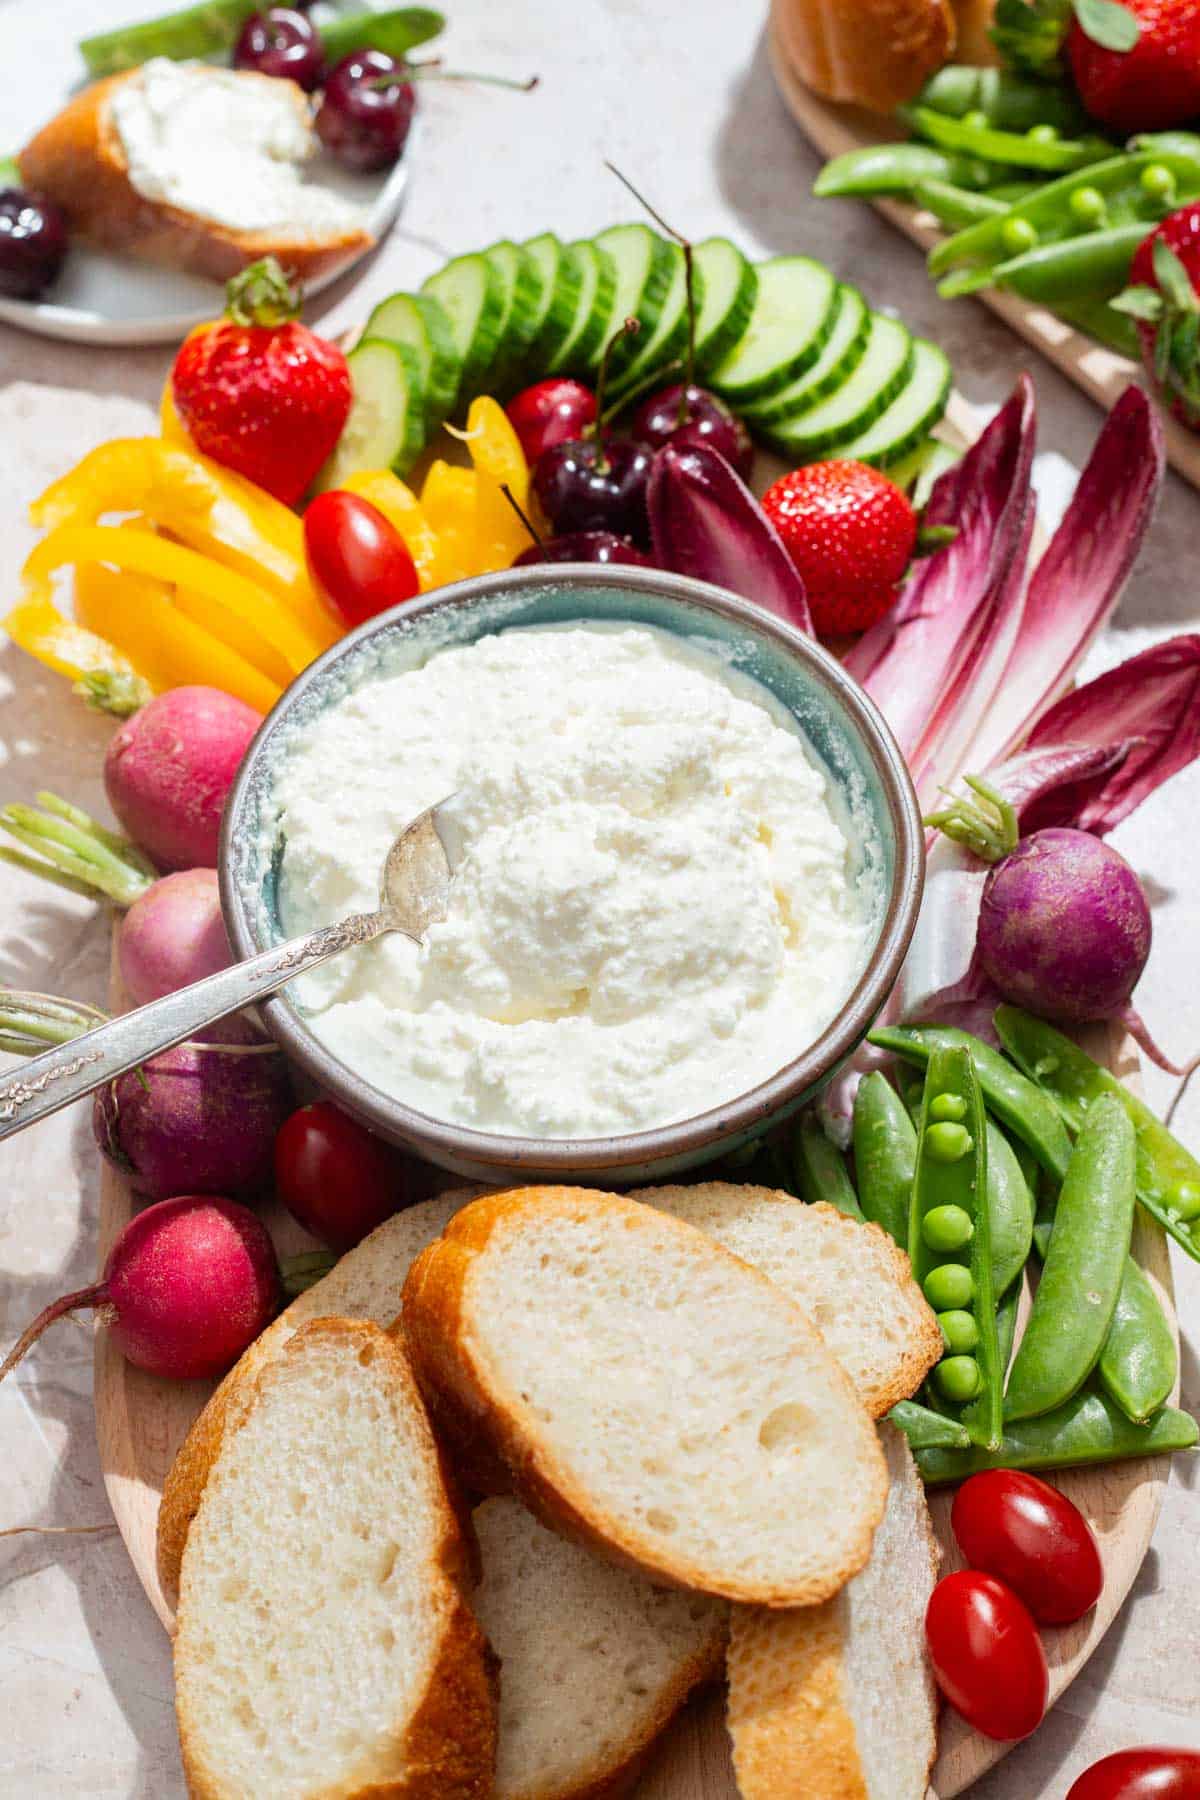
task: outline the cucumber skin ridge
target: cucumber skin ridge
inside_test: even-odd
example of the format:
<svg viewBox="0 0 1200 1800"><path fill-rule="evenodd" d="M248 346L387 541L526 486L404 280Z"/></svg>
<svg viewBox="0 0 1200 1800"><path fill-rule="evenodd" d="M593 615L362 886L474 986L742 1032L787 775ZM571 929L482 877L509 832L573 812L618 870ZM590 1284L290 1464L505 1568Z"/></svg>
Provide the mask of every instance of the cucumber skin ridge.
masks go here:
<svg viewBox="0 0 1200 1800"><path fill-rule="evenodd" d="M801 446L789 442L778 432L761 429L762 440L783 457L795 459L799 465L825 459L862 435L878 420L905 388L911 378L915 354L914 343L910 338L907 357L882 390L874 396L868 410L849 427L830 426Z"/></svg>

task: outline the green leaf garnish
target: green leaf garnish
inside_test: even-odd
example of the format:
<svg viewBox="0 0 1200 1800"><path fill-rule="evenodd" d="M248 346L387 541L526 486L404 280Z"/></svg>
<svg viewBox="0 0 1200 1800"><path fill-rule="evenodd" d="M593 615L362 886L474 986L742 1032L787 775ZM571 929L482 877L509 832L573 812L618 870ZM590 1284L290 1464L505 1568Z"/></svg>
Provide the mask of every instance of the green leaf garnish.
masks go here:
<svg viewBox="0 0 1200 1800"><path fill-rule="evenodd" d="M1200 302L1186 268L1176 253L1161 236L1154 241L1152 254L1155 277L1169 307L1184 313L1200 310Z"/></svg>
<svg viewBox="0 0 1200 1800"><path fill-rule="evenodd" d="M1071 21L1073 0L997 0L991 37L1007 66L1018 72L1044 78L1054 78L1061 73L1060 53Z"/></svg>
<svg viewBox="0 0 1200 1800"><path fill-rule="evenodd" d="M1162 294L1156 289L1145 285L1136 285L1127 289L1110 302L1112 308L1130 317L1150 323L1154 323L1161 319L1165 308Z"/></svg>
<svg viewBox="0 0 1200 1800"><path fill-rule="evenodd" d="M1126 53L1135 48L1142 34L1139 20L1128 8L1117 0L1074 0L1075 15L1082 30L1089 39L1101 47L1116 52Z"/></svg>

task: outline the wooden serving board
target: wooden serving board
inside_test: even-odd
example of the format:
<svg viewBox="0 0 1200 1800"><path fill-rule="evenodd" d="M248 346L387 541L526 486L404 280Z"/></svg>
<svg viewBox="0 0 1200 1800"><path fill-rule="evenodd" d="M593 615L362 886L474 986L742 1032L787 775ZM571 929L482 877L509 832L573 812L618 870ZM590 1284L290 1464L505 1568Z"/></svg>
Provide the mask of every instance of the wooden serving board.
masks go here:
<svg viewBox="0 0 1200 1800"><path fill-rule="evenodd" d="M1142 380L1141 367L1068 326L1047 309L995 288L973 296L986 304L1107 411L1131 382ZM785 103L816 149L828 158L875 143L904 137L904 132L876 114L822 100L803 83L788 52L786 0L773 0L768 27L768 50L775 78ZM879 199L870 203L926 251L942 240L944 233L934 215L897 200ZM1160 408L1169 460L1178 473L1200 489L1200 440Z"/></svg>

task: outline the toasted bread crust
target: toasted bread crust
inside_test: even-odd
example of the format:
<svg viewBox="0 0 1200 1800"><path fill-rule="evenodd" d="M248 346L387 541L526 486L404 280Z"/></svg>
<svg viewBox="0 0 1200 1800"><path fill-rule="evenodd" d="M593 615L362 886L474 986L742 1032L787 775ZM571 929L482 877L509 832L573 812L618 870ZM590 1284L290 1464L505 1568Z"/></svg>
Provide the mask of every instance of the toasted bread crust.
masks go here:
<svg viewBox="0 0 1200 1800"><path fill-rule="evenodd" d="M951 58L957 39L957 19L950 0L818 0L777 0L774 16L779 39L794 70L812 91L831 100L859 105L884 115L915 96L927 78Z"/></svg>
<svg viewBox="0 0 1200 1800"><path fill-rule="evenodd" d="M82 91L19 152L17 159L24 185L61 207L71 232L96 246L137 257L144 261L223 282L257 259L272 254L303 282L343 266L371 247L374 239L362 229L318 241L282 240L263 233L238 231L140 195L130 182L126 157L111 118L110 101L115 89L138 74L132 70L100 80Z"/></svg>
<svg viewBox="0 0 1200 1800"><path fill-rule="evenodd" d="M548 1209L568 1212L593 1204L619 1209L630 1231L653 1217L657 1226L696 1239L696 1228L621 1196L571 1188L527 1188L483 1195L453 1217L439 1238L415 1260L404 1288L401 1323L414 1371L437 1429L452 1453L465 1452L472 1475L484 1470L493 1490L506 1472L507 1484L548 1527L613 1562L657 1581L769 1607L813 1605L835 1593L866 1563L887 1496L887 1466L871 1432L874 1456L863 1476L868 1496L862 1524L840 1567L789 1588L731 1578L715 1585L710 1572L681 1551L673 1557L650 1552L640 1535L600 1509L559 1458L522 1403L490 1366L486 1350L473 1329L467 1291L472 1268L495 1231L510 1221L535 1223ZM790 1308L803 1331L812 1332L802 1312L761 1274L707 1239L710 1254L732 1262ZM844 1385L848 1414L860 1405L847 1378L830 1357L831 1374Z"/></svg>
<svg viewBox="0 0 1200 1800"><path fill-rule="evenodd" d="M498 1664L466 1600L473 1552L451 1493L442 1491L440 1535L428 1582L441 1612L438 1656L432 1666L423 1699L399 1728L392 1743L372 1757L370 1770L321 1791L320 1800L483 1800L493 1791L497 1728ZM247 1411L270 1383L285 1377L287 1361L302 1354L315 1337L341 1338L389 1361L391 1376L425 1424L425 1454L440 1473L441 1463L408 1361L398 1340L371 1323L319 1318L305 1325L260 1373L245 1397ZM188 1594L185 1562L176 1650L177 1711L185 1777L192 1800L241 1800L206 1769L202 1744L190 1718L186 1682L181 1679L181 1661L185 1659Z"/></svg>

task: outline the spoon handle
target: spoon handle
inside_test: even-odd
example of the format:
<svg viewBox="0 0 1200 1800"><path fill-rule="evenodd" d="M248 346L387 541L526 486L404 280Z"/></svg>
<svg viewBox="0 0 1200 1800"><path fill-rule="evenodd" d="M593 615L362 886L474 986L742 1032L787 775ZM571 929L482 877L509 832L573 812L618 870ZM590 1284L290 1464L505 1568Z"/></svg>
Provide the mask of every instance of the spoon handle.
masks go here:
<svg viewBox="0 0 1200 1800"><path fill-rule="evenodd" d="M379 936L392 923L386 914L360 914L266 951L102 1025L28 1061L20 1071L0 1084L0 1140L5 1139L154 1056L188 1039L208 1025L275 991L292 979L346 949Z"/></svg>

